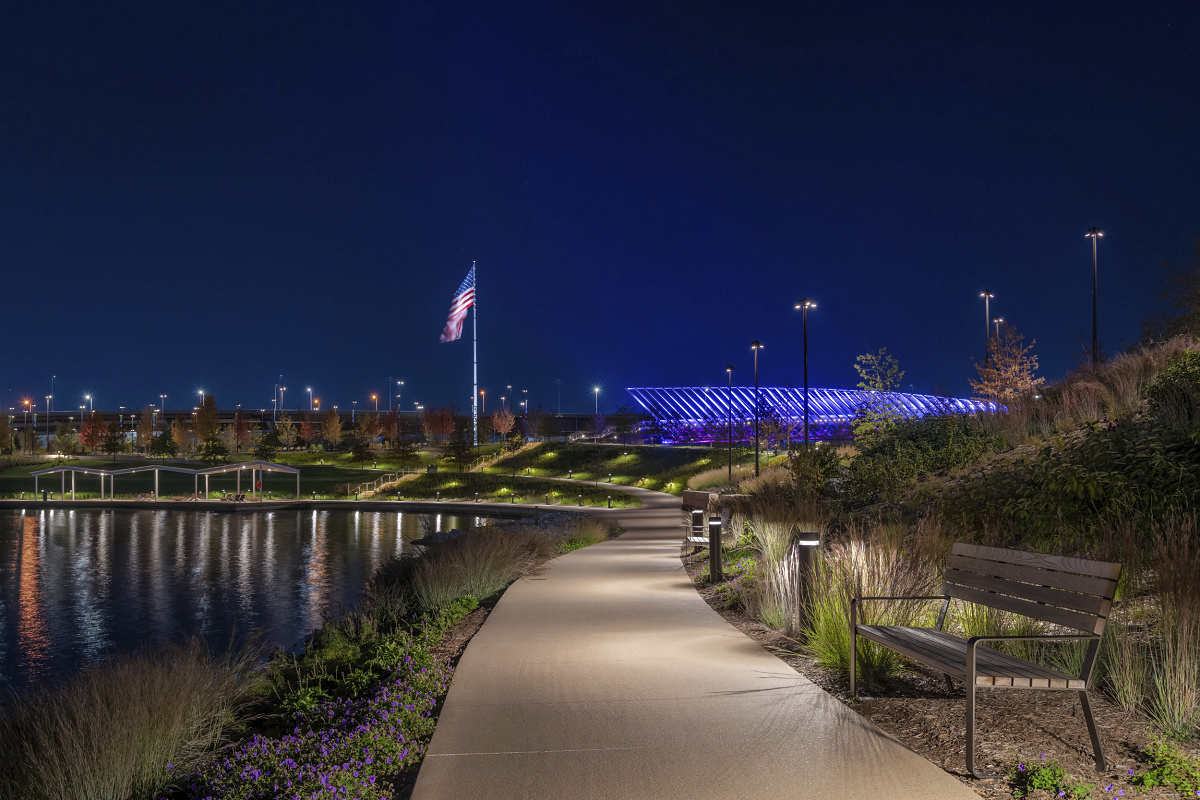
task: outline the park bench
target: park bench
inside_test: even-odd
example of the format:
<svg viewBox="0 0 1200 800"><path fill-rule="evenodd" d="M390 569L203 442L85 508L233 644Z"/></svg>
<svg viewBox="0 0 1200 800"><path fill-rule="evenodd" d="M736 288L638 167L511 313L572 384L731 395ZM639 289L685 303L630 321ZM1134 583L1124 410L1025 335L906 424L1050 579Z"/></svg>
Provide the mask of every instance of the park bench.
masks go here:
<svg viewBox="0 0 1200 800"><path fill-rule="evenodd" d="M1078 691L1094 752L1097 770L1105 771L1106 764L1087 692L1122 565L1116 563L957 543L953 547L939 596L898 598L856 597L851 600L850 692L855 697L856 646L859 635L943 673L949 688L951 675L964 680L966 695L966 759L968 771L977 777L989 776L975 769L975 688L1015 688ZM942 630L951 598L1025 616L1053 626L1048 634L1024 636L975 636L964 640ZM1030 662L981 644L988 641L1058 641L1083 640L1089 642L1079 677ZM873 600L942 600L935 628L870 625L858 623L859 604Z"/></svg>

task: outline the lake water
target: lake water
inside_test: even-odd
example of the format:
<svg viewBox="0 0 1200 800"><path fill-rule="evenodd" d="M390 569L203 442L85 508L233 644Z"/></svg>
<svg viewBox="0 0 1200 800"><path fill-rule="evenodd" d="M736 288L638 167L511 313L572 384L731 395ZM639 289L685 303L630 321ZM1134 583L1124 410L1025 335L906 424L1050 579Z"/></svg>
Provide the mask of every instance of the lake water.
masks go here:
<svg viewBox="0 0 1200 800"><path fill-rule="evenodd" d="M48 678L70 674L83 665L158 640L199 633L218 646L262 628L269 642L293 649L320 623L322 610L356 603L373 569L430 532L482 523L482 518L376 511L219 512L162 510L53 509L49 510L0 510L0 688L22 688Z"/></svg>

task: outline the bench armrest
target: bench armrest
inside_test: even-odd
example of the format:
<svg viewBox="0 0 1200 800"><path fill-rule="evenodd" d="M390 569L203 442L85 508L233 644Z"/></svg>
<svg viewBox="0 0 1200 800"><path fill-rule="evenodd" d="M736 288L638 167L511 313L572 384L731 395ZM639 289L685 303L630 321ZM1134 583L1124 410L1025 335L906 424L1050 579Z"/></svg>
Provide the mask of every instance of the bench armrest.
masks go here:
<svg viewBox="0 0 1200 800"><path fill-rule="evenodd" d="M1100 640L1101 636L1094 634L1084 634L1068 635L1049 634L1045 635L1016 635L1006 636L1002 635L970 637L967 641L966 664L967 680L973 685L975 678L976 652L978 644L985 641L1058 641L1081 640ZM1091 665L1090 656L1080 676L1086 685L1090 684Z"/></svg>
<svg viewBox="0 0 1200 800"><path fill-rule="evenodd" d="M943 606L938 618L937 625L938 631L942 627L950 599L949 595L938 595L934 596L880 596L852 597L850 603L850 619L852 636L856 635L858 623L858 606L861 601L872 600L905 601L926 601L939 600L943 602Z"/></svg>

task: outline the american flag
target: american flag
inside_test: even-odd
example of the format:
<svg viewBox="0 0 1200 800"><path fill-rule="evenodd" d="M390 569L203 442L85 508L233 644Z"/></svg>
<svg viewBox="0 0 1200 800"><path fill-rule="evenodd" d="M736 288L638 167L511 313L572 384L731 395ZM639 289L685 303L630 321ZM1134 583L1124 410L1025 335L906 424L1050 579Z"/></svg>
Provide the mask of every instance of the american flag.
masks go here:
<svg viewBox="0 0 1200 800"><path fill-rule="evenodd" d="M475 269L474 265L453 297L447 321L438 341L445 343L459 339L461 335L462 325L468 310L474 304L475 294Z"/></svg>

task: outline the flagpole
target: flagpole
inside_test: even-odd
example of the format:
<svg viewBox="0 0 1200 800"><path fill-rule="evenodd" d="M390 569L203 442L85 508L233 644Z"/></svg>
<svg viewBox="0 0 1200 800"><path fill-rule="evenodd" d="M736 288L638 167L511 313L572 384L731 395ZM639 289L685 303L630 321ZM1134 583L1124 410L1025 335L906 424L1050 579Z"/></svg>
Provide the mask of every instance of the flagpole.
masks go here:
<svg viewBox="0 0 1200 800"><path fill-rule="evenodd" d="M477 309L478 287L478 276L475 272L475 279L474 301L472 305L473 339L473 383L472 414L473 444L477 448L479 444L478 439L478 371L477 348ZM475 271L475 262L473 261L472 271Z"/></svg>

